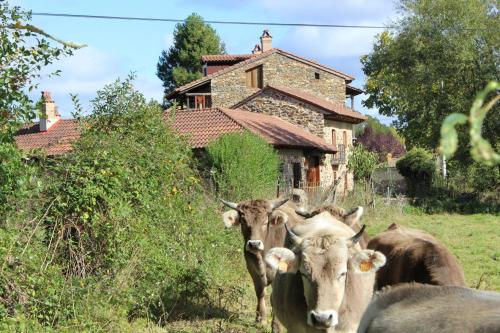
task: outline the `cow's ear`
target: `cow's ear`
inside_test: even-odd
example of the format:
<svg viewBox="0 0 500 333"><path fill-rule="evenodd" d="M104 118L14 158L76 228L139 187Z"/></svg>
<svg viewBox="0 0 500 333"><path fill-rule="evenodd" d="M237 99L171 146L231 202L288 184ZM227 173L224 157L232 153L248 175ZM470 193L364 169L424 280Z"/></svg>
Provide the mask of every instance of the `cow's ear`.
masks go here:
<svg viewBox="0 0 500 333"><path fill-rule="evenodd" d="M269 222L271 226L274 226L283 225L288 222L288 216L285 212L281 211L274 211L271 215L269 219Z"/></svg>
<svg viewBox="0 0 500 333"><path fill-rule="evenodd" d="M364 213L364 208L360 206L359 206L345 213L344 218L347 224L351 227L359 223Z"/></svg>
<svg viewBox="0 0 500 333"><path fill-rule="evenodd" d="M239 218L239 213L235 210L230 210L222 214L222 219L225 227L228 228L238 225L240 223Z"/></svg>
<svg viewBox="0 0 500 333"><path fill-rule="evenodd" d="M350 262L356 273L369 273L376 272L380 268L386 264L386 258L384 254L378 251L368 250L361 250L352 255Z"/></svg>
<svg viewBox="0 0 500 333"><path fill-rule="evenodd" d="M271 268L274 272L287 273L296 273L298 270L298 259L294 252L286 248L279 247L270 249L265 256L265 261L269 268Z"/></svg>

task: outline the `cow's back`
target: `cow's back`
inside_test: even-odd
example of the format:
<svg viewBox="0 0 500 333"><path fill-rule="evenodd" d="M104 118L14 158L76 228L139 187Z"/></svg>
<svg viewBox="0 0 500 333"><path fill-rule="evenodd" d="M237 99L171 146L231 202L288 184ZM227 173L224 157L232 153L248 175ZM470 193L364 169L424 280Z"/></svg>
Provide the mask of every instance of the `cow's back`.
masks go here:
<svg viewBox="0 0 500 333"><path fill-rule="evenodd" d="M358 333L383 333L418 332L432 333L479 332L487 333L500 332L500 294L492 292L481 291L457 286L439 286L412 284L407 284L388 289L374 299L365 312L361 321Z"/></svg>
<svg viewBox="0 0 500 333"><path fill-rule="evenodd" d="M387 257L387 264L377 272L377 289L401 283L414 282L437 285L446 285L465 286L465 279L463 271L457 260L449 250L433 237L425 232L392 224L388 230L372 238L368 244L368 248L381 252Z"/></svg>

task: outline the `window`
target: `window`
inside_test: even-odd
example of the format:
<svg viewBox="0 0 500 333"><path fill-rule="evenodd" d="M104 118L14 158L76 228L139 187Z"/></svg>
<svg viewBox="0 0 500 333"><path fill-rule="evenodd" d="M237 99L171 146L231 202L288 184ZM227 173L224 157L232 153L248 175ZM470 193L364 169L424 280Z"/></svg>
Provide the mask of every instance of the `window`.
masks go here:
<svg viewBox="0 0 500 333"><path fill-rule="evenodd" d="M334 128L332 131L332 145L335 146L337 145L336 134L336 132Z"/></svg>
<svg viewBox="0 0 500 333"><path fill-rule="evenodd" d="M316 72L314 73L315 79L320 79L320 73Z"/></svg>
<svg viewBox="0 0 500 333"><path fill-rule="evenodd" d="M259 67L256 67L246 71L246 86L249 88L261 88L263 87L263 83L262 66L257 66Z"/></svg>
<svg viewBox="0 0 500 333"><path fill-rule="evenodd" d="M347 131L343 131L343 143L346 147L348 146L347 137Z"/></svg>

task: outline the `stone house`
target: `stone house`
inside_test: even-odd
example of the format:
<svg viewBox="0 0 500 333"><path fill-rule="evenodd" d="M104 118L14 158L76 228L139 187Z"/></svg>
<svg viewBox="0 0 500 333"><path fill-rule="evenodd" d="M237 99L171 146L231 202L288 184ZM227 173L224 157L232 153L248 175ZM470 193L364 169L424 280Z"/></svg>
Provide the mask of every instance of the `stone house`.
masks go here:
<svg viewBox="0 0 500 333"><path fill-rule="evenodd" d="M282 181L289 187L305 187L328 186L335 181L339 182L339 189L345 192L353 188L353 175L346 169L353 138L353 125L365 121L366 117L353 109L354 96L361 94L361 90L349 85L355 78L349 75L286 51L272 47L272 37L266 29L260 38L261 43L255 46L251 54L229 55L206 55L202 57L204 74L202 78L177 88L166 97L178 105L177 116L197 110L196 115L201 115L204 111L220 108L238 111L255 113L254 121L258 121L259 115L276 117L308 132L325 144L329 145L331 149L298 146L276 147L282 159ZM190 119L191 128L202 126L203 120L192 115ZM182 125L178 129L183 133L190 134L190 127ZM346 106L346 102L350 102L350 107Z"/></svg>

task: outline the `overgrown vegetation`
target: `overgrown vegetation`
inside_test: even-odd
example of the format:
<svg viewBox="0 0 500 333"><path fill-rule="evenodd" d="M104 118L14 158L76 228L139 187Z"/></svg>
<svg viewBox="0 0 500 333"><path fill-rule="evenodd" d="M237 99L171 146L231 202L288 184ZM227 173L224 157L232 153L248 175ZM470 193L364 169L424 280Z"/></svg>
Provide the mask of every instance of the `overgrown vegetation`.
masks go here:
<svg viewBox="0 0 500 333"><path fill-rule="evenodd" d="M432 180L436 173L436 167L433 155L428 151L422 148L414 148L396 163L396 166L401 175L406 178L408 187L412 194L427 192L432 184Z"/></svg>
<svg viewBox="0 0 500 333"><path fill-rule="evenodd" d="M357 143L363 145L368 151L376 153L380 161L386 160L388 153L394 158L402 157L406 151L403 138L400 137L395 128L387 126L381 123L376 119L372 117L368 117L366 123L360 124L355 128Z"/></svg>
<svg viewBox="0 0 500 333"><path fill-rule="evenodd" d="M353 173L355 181L359 181L365 183L369 181L373 171L374 171L378 163L378 158L377 154L369 151L362 145L358 145L354 147L349 158L348 166L348 170Z"/></svg>
<svg viewBox="0 0 500 333"><path fill-rule="evenodd" d="M222 197L232 201L237 202L244 200L260 198L269 198L274 196L279 176L279 158L277 153L272 146L267 143L264 139L248 131L243 133L235 133L223 135L209 145L207 149L212 176L215 182L218 194Z"/></svg>
<svg viewBox="0 0 500 333"><path fill-rule="evenodd" d="M0 255L2 259L0 278L0 329L6 331L38 331L51 328L60 331L125 331L136 321L144 320L162 325L179 318L207 317L232 318L229 308L240 301L239 270L219 270L221 266L234 259L234 251L239 245L238 237L223 233L217 207L200 186L189 146L170 130L159 105L145 100L133 87L130 78L105 87L92 102L91 115L81 118L82 139L75 144L73 153L53 159L40 157L27 166L36 170L23 180L31 188L6 203L12 206L5 223L0 227ZM9 191L16 192L16 188L11 186ZM113 126L106 126L111 119Z"/></svg>

